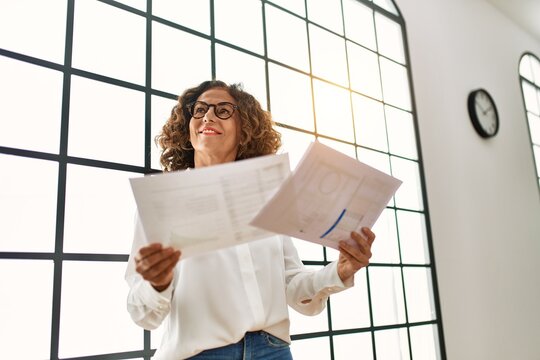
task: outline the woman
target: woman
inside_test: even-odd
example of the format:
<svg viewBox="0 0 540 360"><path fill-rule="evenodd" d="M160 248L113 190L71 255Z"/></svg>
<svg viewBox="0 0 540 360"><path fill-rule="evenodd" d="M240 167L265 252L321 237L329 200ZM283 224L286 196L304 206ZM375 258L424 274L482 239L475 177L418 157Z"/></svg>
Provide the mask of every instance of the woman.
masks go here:
<svg viewBox="0 0 540 360"><path fill-rule="evenodd" d="M306 315L315 315L324 310L328 296L352 286L355 272L368 265L374 236L370 229L362 228L363 236L354 232L350 235L358 246L352 246L345 242L340 243L340 259L318 271L305 270L289 237L278 235L194 257L181 260L181 250L150 242L160 239L145 239L140 224L137 224L133 248L126 275L130 288L128 299L128 311L135 322L146 329L155 329L166 319L165 333L154 359L221 359L225 360L246 359L291 359L288 310L287 305ZM264 111L254 97L235 85L228 85L219 81L207 81L194 88L186 90L180 97L161 133L156 139L163 149L161 162L166 172L208 166L275 153L280 145L280 135L273 129L270 114Z"/></svg>

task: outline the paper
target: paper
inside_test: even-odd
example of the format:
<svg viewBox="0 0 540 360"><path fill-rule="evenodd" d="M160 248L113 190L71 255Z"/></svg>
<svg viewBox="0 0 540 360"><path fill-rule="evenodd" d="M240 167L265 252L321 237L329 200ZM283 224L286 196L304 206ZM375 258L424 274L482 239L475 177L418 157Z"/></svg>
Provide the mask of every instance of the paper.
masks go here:
<svg viewBox="0 0 540 360"><path fill-rule="evenodd" d="M264 230L248 225L250 221L284 181L290 173L288 154L261 157L187 171L182 171L130 179L140 218L148 241L169 244L182 250L182 258L186 258L200 253L263 238L273 235Z"/></svg>
<svg viewBox="0 0 540 360"><path fill-rule="evenodd" d="M252 221L252 225L274 232L288 235L338 249L339 240L351 241L350 234L353 230L359 232L362 227L372 227L402 182L384 173L317 142L313 142L292 174L270 201L266 204Z"/></svg>

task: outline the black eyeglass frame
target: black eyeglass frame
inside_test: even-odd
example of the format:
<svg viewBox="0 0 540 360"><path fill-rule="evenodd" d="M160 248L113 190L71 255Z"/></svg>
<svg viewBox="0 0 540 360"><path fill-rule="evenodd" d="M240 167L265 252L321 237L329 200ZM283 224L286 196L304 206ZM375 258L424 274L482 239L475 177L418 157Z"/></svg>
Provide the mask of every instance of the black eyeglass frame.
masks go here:
<svg viewBox="0 0 540 360"><path fill-rule="evenodd" d="M195 119L200 119L204 117L210 109L212 107L214 107L214 113L218 118L222 120L226 120L230 118L234 115L235 110L237 110L239 106L229 102L220 102L216 104L209 104L205 102L201 101L196 101L186 105L186 107L190 115ZM230 105L233 109L229 116L225 117L223 117L219 115L219 111L216 111L217 107L223 105ZM206 112L200 116L195 116L193 113L194 107L197 103L204 104L207 108Z"/></svg>

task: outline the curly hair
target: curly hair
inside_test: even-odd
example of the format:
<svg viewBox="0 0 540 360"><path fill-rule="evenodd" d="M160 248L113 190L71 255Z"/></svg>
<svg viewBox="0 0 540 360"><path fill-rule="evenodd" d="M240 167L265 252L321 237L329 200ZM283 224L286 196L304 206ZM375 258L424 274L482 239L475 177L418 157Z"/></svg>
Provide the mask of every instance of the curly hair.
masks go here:
<svg viewBox="0 0 540 360"><path fill-rule="evenodd" d="M237 102L241 128L240 140L236 160L251 158L266 155L275 154L281 145L281 135L273 127L274 123L269 112L263 110L259 102L250 94L244 91L241 84L233 84L229 85L221 80L204 81L198 86L186 90L178 98L178 102L173 108L170 116L164 125L160 134L155 137L155 142L162 149L160 161L164 171L174 171L194 167L194 150L190 140L190 131L189 126L191 118L187 105L193 103L205 92L214 88L221 88L227 91Z"/></svg>

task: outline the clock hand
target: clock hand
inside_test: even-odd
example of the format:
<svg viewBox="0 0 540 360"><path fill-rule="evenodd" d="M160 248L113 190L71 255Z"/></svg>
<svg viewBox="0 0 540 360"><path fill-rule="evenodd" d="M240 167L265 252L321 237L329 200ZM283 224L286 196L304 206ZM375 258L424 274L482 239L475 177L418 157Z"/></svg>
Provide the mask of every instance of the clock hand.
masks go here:
<svg viewBox="0 0 540 360"><path fill-rule="evenodd" d="M485 111L484 108L479 104L477 100L475 101L475 105L477 105L485 116L486 113L486 109Z"/></svg>

